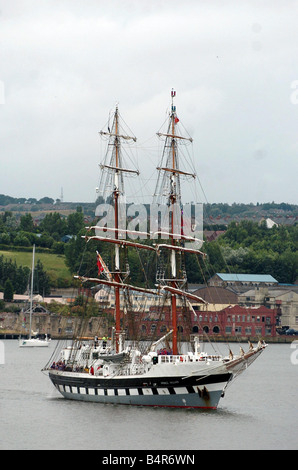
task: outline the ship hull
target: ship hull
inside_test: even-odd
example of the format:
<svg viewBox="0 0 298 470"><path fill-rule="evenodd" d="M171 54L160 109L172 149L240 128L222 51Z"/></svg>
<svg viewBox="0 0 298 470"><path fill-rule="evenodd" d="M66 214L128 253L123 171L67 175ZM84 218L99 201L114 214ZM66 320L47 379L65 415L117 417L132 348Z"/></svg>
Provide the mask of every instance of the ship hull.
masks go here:
<svg viewBox="0 0 298 470"><path fill-rule="evenodd" d="M69 372L54 371L49 373L50 379L62 396L68 399L90 402L94 402L106 404L116 404L144 406L187 408L216 409L225 387L232 377L232 373L226 373L207 376L192 376L191 378L179 377L151 377L149 381L147 377L129 378L117 377L108 379L91 376L87 374L77 374Z"/></svg>
<svg viewBox="0 0 298 470"><path fill-rule="evenodd" d="M19 347L25 348L24 347L30 348L35 347L49 347L50 343L50 342L45 340L27 339L29 340L24 339L19 341Z"/></svg>

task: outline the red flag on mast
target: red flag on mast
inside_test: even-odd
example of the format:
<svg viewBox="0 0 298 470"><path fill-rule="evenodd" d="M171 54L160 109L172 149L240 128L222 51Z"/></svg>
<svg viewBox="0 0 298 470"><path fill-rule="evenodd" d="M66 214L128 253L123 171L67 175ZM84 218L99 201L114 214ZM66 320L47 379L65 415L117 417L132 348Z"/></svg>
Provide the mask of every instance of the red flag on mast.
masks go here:
<svg viewBox="0 0 298 470"><path fill-rule="evenodd" d="M104 270L104 268L101 261L101 257L97 251L97 259L98 275L100 275Z"/></svg>

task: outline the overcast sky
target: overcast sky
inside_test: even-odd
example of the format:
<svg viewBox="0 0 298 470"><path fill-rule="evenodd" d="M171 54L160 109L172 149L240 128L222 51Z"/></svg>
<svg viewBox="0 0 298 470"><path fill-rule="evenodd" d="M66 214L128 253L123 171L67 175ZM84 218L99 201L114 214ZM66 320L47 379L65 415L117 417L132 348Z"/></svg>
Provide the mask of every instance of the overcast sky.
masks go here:
<svg viewBox="0 0 298 470"><path fill-rule="evenodd" d="M193 155L197 172L208 202L280 202L297 203L298 105L298 1L290 0L0 0L0 193L15 197L60 198L62 188L65 201L93 202L96 197L95 189L98 183L99 163L102 159L103 146L98 133L104 126L110 112L118 102L121 114L137 138L139 165L149 201L151 197L149 181L159 160L160 144L156 136L169 108L171 89L175 87L177 112L180 120L193 138Z"/></svg>

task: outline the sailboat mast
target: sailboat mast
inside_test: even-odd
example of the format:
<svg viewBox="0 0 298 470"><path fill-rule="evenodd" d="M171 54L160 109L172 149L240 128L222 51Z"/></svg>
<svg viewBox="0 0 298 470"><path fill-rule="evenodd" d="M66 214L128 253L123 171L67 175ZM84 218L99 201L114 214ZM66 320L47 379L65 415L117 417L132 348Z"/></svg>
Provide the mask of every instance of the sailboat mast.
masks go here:
<svg viewBox="0 0 298 470"><path fill-rule="evenodd" d="M115 171L114 192L115 229L115 238L118 239L119 219L119 169L119 134L118 111L118 107L116 107L115 116L115 139L114 143L115 145L115 165L116 169ZM115 290L115 318L116 340L116 352L119 352L120 346L120 334L121 330L120 311L120 289L116 285ZM118 284L121 281L120 276L120 260L119 245L115 244L115 280Z"/></svg>
<svg viewBox="0 0 298 470"><path fill-rule="evenodd" d="M32 327L32 319L33 301L33 287L34 273L35 255L35 245L34 243L33 248L32 264L31 281L30 302L30 312L29 331L29 339L31 339L32 333L31 335Z"/></svg>
<svg viewBox="0 0 298 470"><path fill-rule="evenodd" d="M177 196L176 191L175 173L176 165L176 151L175 130L176 118L175 107L173 103L176 92L172 90L171 94L172 100L171 115L172 137L171 145L172 157L172 163L171 188L170 198L171 210L171 226L170 233L171 243L174 247L175 244L174 233L174 210ZM177 338L177 310L176 297L174 293L171 296L172 328L173 330L173 354L176 355L178 354ZM175 250L171 250L171 261L172 279L171 283L173 288L177 287L176 286L175 277L176 279L176 255Z"/></svg>

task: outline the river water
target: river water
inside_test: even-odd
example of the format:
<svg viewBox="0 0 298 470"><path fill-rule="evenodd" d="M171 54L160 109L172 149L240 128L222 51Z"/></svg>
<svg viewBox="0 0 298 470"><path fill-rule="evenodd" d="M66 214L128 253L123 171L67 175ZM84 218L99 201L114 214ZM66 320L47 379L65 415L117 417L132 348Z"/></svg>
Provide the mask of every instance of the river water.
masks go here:
<svg viewBox="0 0 298 470"><path fill-rule="evenodd" d="M144 450L213 450L259 449L289 450L298 449L298 343L269 345L262 355L229 387L217 410L208 411L135 407L116 405L105 405L71 401L64 399L52 385L47 375L41 372L42 367L47 363L55 346L54 340L49 348L24 349L18 347L18 340L3 340L1 345L5 352L4 364L0 365L0 449L13 450L61 450ZM238 345L232 345L233 352L238 352Z"/></svg>

